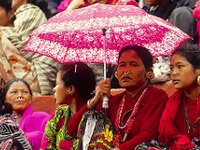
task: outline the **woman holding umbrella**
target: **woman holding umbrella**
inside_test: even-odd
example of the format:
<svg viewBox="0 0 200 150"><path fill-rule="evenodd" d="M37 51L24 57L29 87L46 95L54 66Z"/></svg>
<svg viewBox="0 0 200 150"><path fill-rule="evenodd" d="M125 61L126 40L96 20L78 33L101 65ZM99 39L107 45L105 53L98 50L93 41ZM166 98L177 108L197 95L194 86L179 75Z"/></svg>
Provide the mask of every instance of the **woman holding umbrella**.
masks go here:
<svg viewBox="0 0 200 150"><path fill-rule="evenodd" d="M152 55L150 53L146 48L139 46L130 45L130 46L123 47L119 53L117 70L115 74L118 80L121 87L126 89L123 93L110 97L110 81L111 80L107 79L99 83L96 89L96 93L94 97L88 101L87 105L83 106L68 122L68 134L76 138L77 128L83 114L85 112L91 109L95 109L100 110L105 112L108 117L111 121L116 130L117 130L118 134L111 138L115 144L114 149L118 149L125 150L134 149L136 145L143 142L152 140L157 138L158 134L158 127L160 118L166 102L168 97L166 93L162 90L155 88L151 86L149 80L152 79L153 75L152 69L153 61ZM102 107L102 99L104 95L110 98L108 103L110 108L104 109Z"/></svg>

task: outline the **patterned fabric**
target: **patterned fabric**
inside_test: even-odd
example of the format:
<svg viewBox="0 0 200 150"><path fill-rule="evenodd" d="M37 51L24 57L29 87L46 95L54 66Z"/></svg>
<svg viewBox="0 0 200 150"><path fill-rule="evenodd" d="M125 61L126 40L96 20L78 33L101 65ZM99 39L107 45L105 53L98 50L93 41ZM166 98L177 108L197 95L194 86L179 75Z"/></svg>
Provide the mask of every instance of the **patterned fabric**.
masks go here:
<svg viewBox="0 0 200 150"><path fill-rule="evenodd" d="M71 11L64 11L51 18L45 23L35 30L33 31L27 44L22 50L31 52L30 51L42 54L55 59L61 63L74 62L81 61L89 63L103 63L104 51L106 47L106 62L109 64L117 64L117 59L119 48L132 44L137 44L148 48L153 56L164 56L169 55L184 41L191 38L179 29L168 22L162 19L148 14L143 10L141 8L130 5L115 5L99 4L97 3L92 5ZM106 36L102 36L102 29L106 29Z"/></svg>
<svg viewBox="0 0 200 150"><path fill-rule="evenodd" d="M136 150L170 150L167 146L163 144L158 142L159 141L152 140L151 142L147 143L143 143L138 145L135 149ZM195 138L191 141L195 144L194 148L189 149L191 150L200 150L200 139Z"/></svg>
<svg viewBox="0 0 200 150"><path fill-rule="evenodd" d="M45 14L36 6L32 4L29 3L27 4L22 5L16 10L15 15L16 18L14 22L14 27L1 27L0 29L4 35L8 37L9 40L13 43L15 47L19 50L23 47L28 40L28 37L33 30L34 30L44 23L46 20Z"/></svg>
<svg viewBox="0 0 200 150"><path fill-rule="evenodd" d="M151 142L147 143L143 142L145 143L140 144L137 146L136 146L135 150L169 150L169 148L168 148L164 145L158 142L159 141L152 140Z"/></svg>
<svg viewBox="0 0 200 150"><path fill-rule="evenodd" d="M14 68L12 62L17 64L19 65L24 64L21 66L17 66L15 70L15 71L19 71L13 77L26 77L30 79L24 79L31 82L28 83L36 83L31 87L35 90L32 90L41 93L39 94L46 95L53 94L53 90L52 90L55 85L55 83L56 75L58 71L59 63L48 57L33 53L29 52L22 52L21 50L24 45L25 45L29 38L30 33L44 23L46 20L45 14L36 6L28 3L21 6L17 9L15 13L16 19L14 22L14 27L0 27L2 34L8 38L14 46L11 47L15 47L22 53L20 54L16 49L14 53L13 51L8 52L10 51L6 48L2 50L7 54L7 60L9 60L8 53L12 55L11 60L14 60L11 62L7 63L7 66L10 66L10 68ZM3 45L7 46L7 44L9 45L11 44L3 42ZM4 61L3 66L4 64L6 65Z"/></svg>
<svg viewBox="0 0 200 150"><path fill-rule="evenodd" d="M155 76L151 81L151 83L162 83L166 82L170 80L170 57L167 57L161 56L156 58L155 57L156 61L153 65L153 71Z"/></svg>
<svg viewBox="0 0 200 150"><path fill-rule="evenodd" d="M0 116L0 149L3 150L23 150L21 149L27 150L31 150L31 147L29 143L25 137L23 131L19 129L16 119L16 116L14 115L6 114L2 116Z"/></svg>
<svg viewBox="0 0 200 150"><path fill-rule="evenodd" d="M16 48L5 36L0 33L1 38L0 39L0 74L2 86L3 88L3 82L6 82L12 78L16 78L15 77L24 79L25 80L28 82L34 95L36 94L34 93L40 93L40 88L39 90L38 82L36 76L34 77L31 70L32 65L28 62L24 56L20 54L20 53Z"/></svg>
<svg viewBox="0 0 200 150"><path fill-rule="evenodd" d="M90 110L84 114L79 126L77 138L77 145L74 146L74 149L80 150L81 149L87 150L85 149L91 150L95 149L102 150L106 150L115 147L113 141L114 143L114 138L117 133L112 124L104 112L99 111L95 110ZM83 143L86 141L87 141L87 143Z"/></svg>
<svg viewBox="0 0 200 150"><path fill-rule="evenodd" d="M42 141L41 148L46 149L57 149L55 150L70 149L72 146L72 141L70 136L66 134L67 132L66 125L68 121L71 116L71 111L69 106L68 105L66 106L58 106L55 112L52 116L52 119L51 119L47 122L44 135Z"/></svg>

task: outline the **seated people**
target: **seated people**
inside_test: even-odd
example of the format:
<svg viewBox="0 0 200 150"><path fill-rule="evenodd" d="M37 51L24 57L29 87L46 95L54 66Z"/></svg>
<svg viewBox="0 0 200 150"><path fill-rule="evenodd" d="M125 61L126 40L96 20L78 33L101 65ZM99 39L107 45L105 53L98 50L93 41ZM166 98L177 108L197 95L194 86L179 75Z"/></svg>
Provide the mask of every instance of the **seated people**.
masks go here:
<svg viewBox="0 0 200 150"><path fill-rule="evenodd" d="M50 115L45 112L41 112L39 111L35 112L32 107L31 104L32 96L32 92L29 85L28 84L25 80L17 78L12 78L14 79L9 80L4 87L3 92L3 97L5 101L11 104L13 108L13 111L16 113L19 124L20 129L22 129L29 142L30 143L33 150L38 150L40 147L42 137L46 123L49 119Z"/></svg>
<svg viewBox="0 0 200 150"><path fill-rule="evenodd" d="M56 110L52 115L50 120L47 122L44 135L42 140L41 149L56 149L69 150L72 146L72 137L67 134L66 133L68 129L69 128L66 128L68 120L72 116L85 104L86 104L88 99L92 98L92 93L95 89L96 84L95 75L91 68L87 66L87 64L80 62L76 62L78 63L70 63L62 66L59 70L58 75L57 73L56 85L54 89L55 93L56 102L58 106Z"/></svg>
<svg viewBox="0 0 200 150"><path fill-rule="evenodd" d="M24 149L29 150L31 150L31 147L29 143L24 135L23 131L20 129L16 120L16 116L13 112L11 104L7 103L3 97L1 90L0 93L0 149L5 150L13 150L11 149L20 150Z"/></svg>
<svg viewBox="0 0 200 150"><path fill-rule="evenodd" d="M198 44L200 47L200 2L197 2L193 11L193 15L197 20L197 27L196 25L198 36Z"/></svg>
<svg viewBox="0 0 200 150"><path fill-rule="evenodd" d="M23 52L21 51L23 47L29 39L29 35L37 28L41 25L47 20L45 15L43 11L39 8L40 4L43 6L43 0L41 1L37 0L31 1L33 0L22 0L18 1L16 0L12 0L12 8L15 12L14 13L15 16L13 22L13 27L7 27L9 26L1 27L0 28L0 32L1 30L3 36L7 37L7 39L11 41L11 42L19 51L26 59L29 63L30 67L26 70L31 69L33 77L37 79L39 87L40 92L39 93L43 95L53 94L52 90L55 85L55 81L57 70L58 72L59 63L52 59L45 56L44 56L30 52ZM4 51L7 52L6 48ZM38 6L34 5L37 4ZM15 76L18 77L20 76Z"/></svg>
<svg viewBox="0 0 200 150"><path fill-rule="evenodd" d="M198 39L198 37L196 29L196 21L192 14L192 9L194 8L194 4L196 0L174 0L176 1L168 0L144 0L145 5L144 5L143 9L148 13L159 17L169 21L171 23L189 35L194 39L184 44L190 43L188 44L196 44Z"/></svg>
<svg viewBox="0 0 200 150"><path fill-rule="evenodd" d="M96 89L96 93L94 97L88 101L87 105L83 106L78 112L69 119L67 126L68 130L66 132L74 138L76 138L78 131L78 126L83 114L84 113L91 109L101 110L106 113L112 124L118 133L115 137L110 139L114 141L115 145L112 149L119 150L134 150L135 146L142 142L146 141L150 141L158 137L158 131L159 121L167 100L168 98L167 94L162 90L154 87L150 85L150 80L153 76L152 68L153 64L153 59L150 53L146 48L139 46L130 45L130 46L123 47L119 53L117 70L115 74L118 80L121 87L126 89L123 93L110 97L110 81L108 78L97 85ZM102 99L106 95L109 99L108 103L109 107L106 109L102 108Z"/></svg>

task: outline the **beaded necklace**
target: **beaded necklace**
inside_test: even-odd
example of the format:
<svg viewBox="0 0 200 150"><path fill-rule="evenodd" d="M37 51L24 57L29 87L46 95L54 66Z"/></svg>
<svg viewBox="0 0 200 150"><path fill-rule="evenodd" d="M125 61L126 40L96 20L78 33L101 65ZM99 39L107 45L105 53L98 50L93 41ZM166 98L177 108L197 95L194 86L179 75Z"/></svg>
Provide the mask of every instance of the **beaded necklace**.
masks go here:
<svg viewBox="0 0 200 150"><path fill-rule="evenodd" d="M185 112L186 122L188 129L188 135L190 132L190 130L195 130L195 129L198 125L198 123L200 119L200 117L197 117L197 118L192 125L191 122L190 124L188 112L187 99L186 101ZM197 100L197 109L198 107L198 98Z"/></svg>
<svg viewBox="0 0 200 150"><path fill-rule="evenodd" d="M126 141L128 134L131 128L132 124L135 119L135 116L138 110L138 108L143 97L143 96L146 92L148 88L148 85L143 91L142 93L135 104L133 110L132 108L132 112L128 119L124 125L123 126L121 122L120 124L122 113L124 108L125 100L125 94L123 97L118 109L117 114L115 121L115 126L117 129L119 133L119 129L125 129L124 131L124 135L122 141Z"/></svg>

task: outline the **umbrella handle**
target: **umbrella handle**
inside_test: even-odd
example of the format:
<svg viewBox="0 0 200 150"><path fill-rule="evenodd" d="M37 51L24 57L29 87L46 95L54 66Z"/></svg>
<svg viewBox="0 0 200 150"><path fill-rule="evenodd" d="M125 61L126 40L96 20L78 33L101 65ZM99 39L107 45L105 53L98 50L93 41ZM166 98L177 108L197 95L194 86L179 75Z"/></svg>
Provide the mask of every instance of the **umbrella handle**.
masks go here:
<svg viewBox="0 0 200 150"><path fill-rule="evenodd" d="M108 29L102 29L103 34L102 32L102 34L104 38L103 37L103 41L104 45L103 43L104 51L104 81L106 78L106 30ZM102 107L106 109L106 108L110 107L108 105L108 100L109 100L107 96L104 96L103 99Z"/></svg>
<svg viewBox="0 0 200 150"><path fill-rule="evenodd" d="M108 104L108 100L109 100L107 96L103 96L103 100L102 107L106 109L109 107Z"/></svg>

